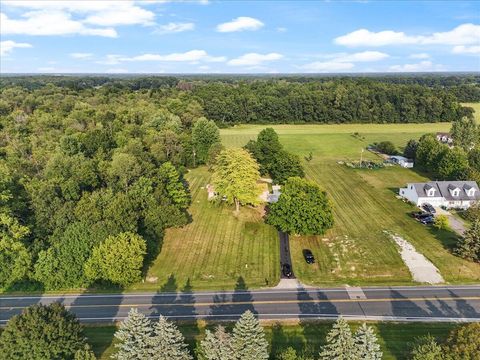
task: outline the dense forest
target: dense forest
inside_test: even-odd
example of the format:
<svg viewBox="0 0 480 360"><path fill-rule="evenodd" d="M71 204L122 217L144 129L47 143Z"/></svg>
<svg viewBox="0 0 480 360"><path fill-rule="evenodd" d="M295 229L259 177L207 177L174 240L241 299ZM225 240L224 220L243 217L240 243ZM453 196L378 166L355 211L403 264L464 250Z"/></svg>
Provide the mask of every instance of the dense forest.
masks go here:
<svg viewBox="0 0 480 360"><path fill-rule="evenodd" d="M241 123L408 123L454 121L472 113L472 109L460 106L459 102L480 101L480 77L476 75L436 76L432 75L413 77L406 75L399 76L339 77L319 77L281 76L277 78L240 76L227 78L220 76L192 76L179 77L167 76L133 77L70 77L66 76L4 77L0 80L0 87L3 99L0 103L0 114L6 114L19 106L27 112L37 109L36 96L57 87L57 92L66 96L89 96L94 92L110 97L127 92L133 97L138 96L155 101L171 102L176 101L196 104L203 114L223 127ZM9 95L12 91L23 94L21 103Z"/></svg>
<svg viewBox="0 0 480 360"><path fill-rule="evenodd" d="M0 289L32 286L48 289L74 288L106 283L124 286L141 279L142 272L159 251L165 228L185 225L189 220L188 208L191 197L182 176L187 169L204 163L211 165L211 158L221 150L218 127L244 123L311 123L390 122L395 123L455 121L472 111L462 107L449 86L478 86L477 77L468 76L443 84L408 83L405 79L397 83L381 78L311 78L308 82L299 79L243 78L224 81L219 78L137 77L67 77L38 76L34 77L2 77L0 91L0 251ZM111 257L121 253L124 257Z"/></svg>

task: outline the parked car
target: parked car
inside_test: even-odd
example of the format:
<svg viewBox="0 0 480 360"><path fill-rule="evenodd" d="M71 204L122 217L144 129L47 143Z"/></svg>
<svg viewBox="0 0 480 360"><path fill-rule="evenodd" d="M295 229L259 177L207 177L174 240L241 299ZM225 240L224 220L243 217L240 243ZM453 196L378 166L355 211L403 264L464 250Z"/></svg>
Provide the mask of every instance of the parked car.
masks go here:
<svg viewBox="0 0 480 360"><path fill-rule="evenodd" d="M315 259L311 250L307 249L303 249L303 255L306 262L306 263L311 264L313 264L315 261Z"/></svg>
<svg viewBox="0 0 480 360"><path fill-rule="evenodd" d="M288 264L283 264L282 268L282 272L284 276L288 278L292 277L293 274L292 273L291 266Z"/></svg>
<svg viewBox="0 0 480 360"><path fill-rule="evenodd" d="M422 205L422 208L426 211L432 214L435 214L436 212L436 211L432 205L428 203L426 203Z"/></svg>
<svg viewBox="0 0 480 360"><path fill-rule="evenodd" d="M426 225L430 225L434 223L434 217L432 216L428 216L430 217L425 217L420 219L419 221L423 224Z"/></svg>
<svg viewBox="0 0 480 360"><path fill-rule="evenodd" d="M418 220L424 217L428 217L433 215L430 213L428 213L422 210L423 211L415 211L411 213L411 216L416 219Z"/></svg>

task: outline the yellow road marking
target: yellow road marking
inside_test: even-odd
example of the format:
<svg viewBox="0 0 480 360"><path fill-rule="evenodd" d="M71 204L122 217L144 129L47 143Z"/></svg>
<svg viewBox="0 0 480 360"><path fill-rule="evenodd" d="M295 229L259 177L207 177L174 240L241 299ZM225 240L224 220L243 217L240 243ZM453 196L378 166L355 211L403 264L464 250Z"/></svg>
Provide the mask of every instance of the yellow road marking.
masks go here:
<svg viewBox="0 0 480 360"><path fill-rule="evenodd" d="M386 298L354 299L334 299L330 300L324 299L294 300L279 300L265 301L223 302L183 303L157 303L153 304L149 303L141 304L97 304L79 305L73 304L65 305L66 308L78 308L101 307L141 307L160 306L164 307L169 306L176 307L174 306L186 307L195 306L195 307L218 306L224 306L228 305L232 306L247 305L264 305L287 304L318 303L352 303L377 302L388 302L421 301L450 301L473 300L480 300L480 296L473 296L471 297L431 297L427 298L423 297L409 298ZM28 306L14 306L10 307L0 307L0 309L22 309Z"/></svg>

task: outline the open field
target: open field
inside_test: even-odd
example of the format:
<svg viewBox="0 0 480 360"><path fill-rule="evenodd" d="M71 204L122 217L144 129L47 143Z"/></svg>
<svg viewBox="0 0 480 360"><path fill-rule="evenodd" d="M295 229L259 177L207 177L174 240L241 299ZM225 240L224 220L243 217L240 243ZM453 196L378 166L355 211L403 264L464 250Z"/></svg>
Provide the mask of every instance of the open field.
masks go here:
<svg viewBox="0 0 480 360"><path fill-rule="evenodd" d="M307 177L316 181L327 190L334 203L336 225L325 236L291 237L291 250L295 273L305 283L315 285L360 284L412 284L411 276L402 261L393 242L384 231L395 232L410 242L431 261L437 266L447 282L472 282L480 280L480 265L465 261L451 254L449 250L455 240L455 234L425 227L408 216L413 207L395 198L395 191L407 182L426 180L422 175L408 169L393 167L377 170L356 170L337 164L337 160L355 160L360 158L361 149L375 141L391 140L401 149L410 138L418 138L425 132L448 131L450 123L436 124L379 125L289 125L273 126L286 149L303 157L312 151L313 159L309 162L304 161ZM241 146L265 126L254 125L221 130L222 138L226 146ZM315 265L306 265L301 253L303 248L310 248L318 261ZM365 151L363 157L375 159L376 155ZM351 136L357 131L364 140Z"/></svg>
<svg viewBox="0 0 480 360"><path fill-rule="evenodd" d="M424 323L372 323L379 337L385 360L394 360L407 359L409 351L409 343L413 342L415 338L429 333L440 340L445 339L448 333L455 325L447 323L428 324ZM310 352L317 355L331 326L331 322L315 322L299 324L284 325L272 324L265 326L267 335L274 352L278 352L289 346L291 346L302 352L307 343ZM108 360L115 350L113 340L115 326L102 326L100 327L86 327L86 334L97 356L102 360ZM179 327L193 351L196 341L202 338L205 330L205 323L198 326L190 325L180 325ZM353 329L357 327L360 323L351 323Z"/></svg>
<svg viewBox="0 0 480 360"><path fill-rule="evenodd" d="M160 253L148 271L148 277L157 278L155 282L135 284L129 290L191 291L201 289L223 289L263 287L275 285L279 279L279 255L278 234L274 228L263 223L261 209L242 208L238 216L234 216L234 208L224 204L219 205L208 201L205 186L209 183L210 175L206 168L202 167L190 171L186 176L192 195L192 204L189 210L193 221L182 228L167 230Z"/></svg>
<svg viewBox="0 0 480 360"><path fill-rule="evenodd" d="M478 124L479 122L480 124L480 103L462 103L463 107L464 106L472 107L475 111L474 116Z"/></svg>

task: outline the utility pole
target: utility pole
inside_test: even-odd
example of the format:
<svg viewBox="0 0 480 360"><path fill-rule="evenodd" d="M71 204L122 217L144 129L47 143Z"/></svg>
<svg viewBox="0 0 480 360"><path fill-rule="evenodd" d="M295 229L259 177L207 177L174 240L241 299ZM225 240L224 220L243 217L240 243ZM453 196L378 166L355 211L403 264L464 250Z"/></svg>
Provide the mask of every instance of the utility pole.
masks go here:
<svg viewBox="0 0 480 360"><path fill-rule="evenodd" d="M360 163L360 167L362 167L363 161L363 154L364 150L362 147L361 152Z"/></svg>

